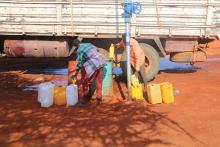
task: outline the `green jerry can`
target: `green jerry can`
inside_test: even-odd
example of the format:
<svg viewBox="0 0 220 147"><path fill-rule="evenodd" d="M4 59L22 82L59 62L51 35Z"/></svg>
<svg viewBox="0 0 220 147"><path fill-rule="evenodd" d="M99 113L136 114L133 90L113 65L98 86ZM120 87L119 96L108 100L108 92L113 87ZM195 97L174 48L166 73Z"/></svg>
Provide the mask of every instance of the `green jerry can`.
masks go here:
<svg viewBox="0 0 220 147"><path fill-rule="evenodd" d="M106 100L112 96L113 92L113 87L112 72L112 62L111 60L107 60L105 66L103 67L102 88L102 92L103 100ZM92 84L91 91L93 93L95 92L96 86L96 81L94 80Z"/></svg>

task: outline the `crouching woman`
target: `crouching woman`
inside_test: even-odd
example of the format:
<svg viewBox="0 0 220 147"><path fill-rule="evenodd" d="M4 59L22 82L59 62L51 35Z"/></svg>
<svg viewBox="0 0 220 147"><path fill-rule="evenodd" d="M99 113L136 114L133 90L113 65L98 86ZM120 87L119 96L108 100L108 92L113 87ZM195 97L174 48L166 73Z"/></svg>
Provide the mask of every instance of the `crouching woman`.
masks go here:
<svg viewBox="0 0 220 147"><path fill-rule="evenodd" d="M73 76L73 78L78 79L76 78L80 70L81 70L81 80L83 93L83 97L80 102L81 107L82 106L87 105L91 97L90 90L91 85L94 79L96 79L96 100L97 104L100 104L102 101L102 76L103 66L105 65L105 61L97 50L97 47L96 47L90 43L81 43L79 39L75 39L73 43L74 46L76 46L77 59L76 72Z"/></svg>

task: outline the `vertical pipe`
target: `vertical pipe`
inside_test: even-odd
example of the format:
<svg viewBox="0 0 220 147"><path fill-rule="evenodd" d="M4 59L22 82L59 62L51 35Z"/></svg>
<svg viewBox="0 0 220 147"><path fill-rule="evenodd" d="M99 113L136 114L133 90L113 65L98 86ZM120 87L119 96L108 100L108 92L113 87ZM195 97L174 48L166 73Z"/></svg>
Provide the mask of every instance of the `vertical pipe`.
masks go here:
<svg viewBox="0 0 220 147"><path fill-rule="evenodd" d="M127 83L128 95L128 99L130 99L131 93L131 70L130 55L130 22L131 16L132 11L130 11L128 3L129 4L133 1L129 0L124 0L124 4L125 4L124 8L124 12L123 16L124 14L125 23L125 27L126 43L126 52L127 68Z"/></svg>
<svg viewBox="0 0 220 147"><path fill-rule="evenodd" d="M128 98L130 98L131 94L131 69L130 54L130 48L131 50L130 45L130 23L128 22L126 22L126 51L127 67L127 82L128 94Z"/></svg>

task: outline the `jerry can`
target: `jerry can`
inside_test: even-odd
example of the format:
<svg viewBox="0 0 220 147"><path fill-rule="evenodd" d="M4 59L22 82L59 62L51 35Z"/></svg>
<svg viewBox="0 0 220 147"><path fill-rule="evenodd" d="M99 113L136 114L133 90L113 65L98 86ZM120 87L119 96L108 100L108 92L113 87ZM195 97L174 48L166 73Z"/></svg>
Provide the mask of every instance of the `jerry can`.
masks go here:
<svg viewBox="0 0 220 147"><path fill-rule="evenodd" d="M113 59L114 57L114 50L115 52L114 44L111 44L110 48L109 49L109 58Z"/></svg>
<svg viewBox="0 0 220 147"><path fill-rule="evenodd" d="M110 60L106 60L106 63L104 67L103 66L102 79L102 92L103 100L107 100L107 99L111 98L111 97L113 94L113 88L112 73L112 61ZM92 93L94 93L96 89L96 80L94 80L92 84L91 89Z"/></svg>
<svg viewBox="0 0 220 147"><path fill-rule="evenodd" d="M139 86L140 84L138 78L133 74L131 77L131 84L134 86Z"/></svg>
<svg viewBox="0 0 220 147"><path fill-rule="evenodd" d="M143 94L142 86L141 85L137 86L133 86L133 84L131 88L132 94L132 98L134 98L138 100L143 100L144 99Z"/></svg>
<svg viewBox="0 0 220 147"><path fill-rule="evenodd" d="M102 93L103 99L105 99L112 96L113 92L113 88L112 73L112 61L110 60L108 61L106 61L106 63L104 67L103 66L103 70L102 75L103 73L102 79L103 77L102 82Z"/></svg>
<svg viewBox="0 0 220 147"><path fill-rule="evenodd" d="M165 83L161 83L160 85L162 97L163 103L167 104L175 102L174 101L173 86L172 84L168 82L163 82Z"/></svg>
<svg viewBox="0 0 220 147"><path fill-rule="evenodd" d="M161 93L160 84L149 84L148 86L147 84L147 89L148 99L149 103L153 104L157 104L162 103L162 97Z"/></svg>
<svg viewBox="0 0 220 147"><path fill-rule="evenodd" d="M41 83L38 88L38 102L42 103L41 104L41 107L49 107L53 105L53 98L54 88L54 84L51 83L51 82L47 82L45 83Z"/></svg>
<svg viewBox="0 0 220 147"><path fill-rule="evenodd" d="M78 103L78 86L74 84L72 84L66 87L66 96L67 106L73 106Z"/></svg>
<svg viewBox="0 0 220 147"><path fill-rule="evenodd" d="M141 84L139 82L138 78L134 75L132 75L131 78L131 83L132 85L131 90L132 94L132 98L134 98L138 100L143 100L144 99L143 94L143 90Z"/></svg>
<svg viewBox="0 0 220 147"><path fill-rule="evenodd" d="M54 104L57 105L65 105L67 101L66 100L66 87L65 86L61 86L61 87L56 86L54 89Z"/></svg>

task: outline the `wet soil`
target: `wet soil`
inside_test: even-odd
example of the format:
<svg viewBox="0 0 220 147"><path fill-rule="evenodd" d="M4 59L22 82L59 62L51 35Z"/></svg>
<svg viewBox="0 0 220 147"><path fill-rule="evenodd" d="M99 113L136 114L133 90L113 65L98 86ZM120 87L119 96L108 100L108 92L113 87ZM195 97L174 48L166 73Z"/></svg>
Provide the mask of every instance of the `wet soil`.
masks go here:
<svg viewBox="0 0 220 147"><path fill-rule="evenodd" d="M114 94L111 100L98 106L94 102L89 106L85 108L58 106L53 106L49 108L41 108L37 100L37 91L24 91L23 89L28 85L38 84L45 81L58 80L67 80L66 75L39 74L31 73L24 70L10 71L0 71L0 142L1 146L13 146L17 147L22 146L85 146L147 146L158 147L171 146L190 147L196 146L201 147L205 146L212 147L219 146L220 142L220 80L219 76L220 72L220 60L210 60L206 62L197 64L192 68L164 68L151 83L158 83L167 81L173 83L174 89L178 89L180 92L175 98L175 103L167 105L163 104L151 105L144 101L130 102L126 101L126 84L122 81L114 82ZM220 48L215 47L209 50L208 54L211 59L220 59Z"/></svg>

